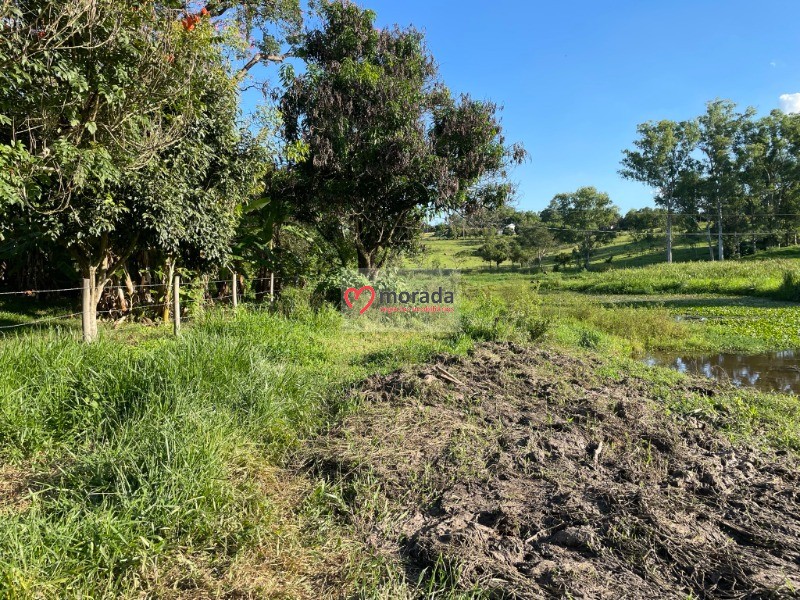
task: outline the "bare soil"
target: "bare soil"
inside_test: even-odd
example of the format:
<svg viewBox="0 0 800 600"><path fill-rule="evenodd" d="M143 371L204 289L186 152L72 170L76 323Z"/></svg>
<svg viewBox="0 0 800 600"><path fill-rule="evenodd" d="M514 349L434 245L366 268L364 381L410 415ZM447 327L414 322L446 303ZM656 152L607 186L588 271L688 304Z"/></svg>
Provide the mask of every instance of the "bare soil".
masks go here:
<svg viewBox="0 0 800 600"><path fill-rule="evenodd" d="M7 512L18 512L26 508L31 503L27 494L28 491L30 474L19 468L12 467L11 465L0 465L0 514Z"/></svg>
<svg viewBox="0 0 800 600"><path fill-rule="evenodd" d="M800 598L800 479L797 456L734 444L697 416L669 416L653 397L649 382L633 377L611 378L598 375L599 359L571 357L551 350L525 348L509 344L483 344L467 357L440 357L430 364L370 378L355 392L364 399L361 407L315 443L309 460L315 473L351 486L350 506L342 513L374 551L401 560L410 578L446 567L453 589L478 589L495 598ZM698 382L676 392L717 394L713 384Z"/></svg>

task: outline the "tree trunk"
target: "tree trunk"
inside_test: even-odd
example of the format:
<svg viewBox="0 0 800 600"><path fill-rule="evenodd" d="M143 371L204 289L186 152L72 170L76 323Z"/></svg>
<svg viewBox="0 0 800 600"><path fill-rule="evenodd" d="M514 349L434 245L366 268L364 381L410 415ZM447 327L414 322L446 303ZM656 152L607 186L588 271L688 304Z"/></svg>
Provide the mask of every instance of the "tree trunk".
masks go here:
<svg viewBox="0 0 800 600"><path fill-rule="evenodd" d="M116 294L117 292L117 302L120 308L120 312L124 314L128 312L128 303L125 294L125 292L120 285L120 287L117 287Z"/></svg>
<svg viewBox="0 0 800 600"><path fill-rule="evenodd" d="M84 287L82 299L82 320L83 338L85 342L90 343L96 339L98 334L97 317L97 309L104 287L108 280L106 271L96 266L84 266L81 270L84 281Z"/></svg>
<svg viewBox="0 0 800 600"><path fill-rule="evenodd" d="M372 274L375 268L374 261L374 256L370 253L358 247L357 252L357 266L360 271L366 271L368 275Z"/></svg>
<svg viewBox="0 0 800 600"><path fill-rule="evenodd" d="M134 305L135 299L135 292L136 294L135 286L127 266L123 266L123 271L125 291L128 293L129 302L126 307L127 310L132 310Z"/></svg>
<svg viewBox="0 0 800 600"><path fill-rule="evenodd" d="M724 261L723 231L722 220L722 207L721 202L718 198L717 203L718 215L718 260Z"/></svg>
<svg viewBox="0 0 800 600"><path fill-rule="evenodd" d="M585 269L589 271L590 257L590 251L589 236L587 235L585 239Z"/></svg>
<svg viewBox="0 0 800 600"><path fill-rule="evenodd" d="M710 225L710 221L708 221L706 229L707 237L707 241L710 254L710 260L713 262L715 259L713 249L711 234Z"/></svg>
<svg viewBox="0 0 800 600"><path fill-rule="evenodd" d="M672 215L671 202L670 204L670 208L668 208L667 217L666 227L667 239L666 251L667 259L667 263L671 264L673 262L672 251Z"/></svg>

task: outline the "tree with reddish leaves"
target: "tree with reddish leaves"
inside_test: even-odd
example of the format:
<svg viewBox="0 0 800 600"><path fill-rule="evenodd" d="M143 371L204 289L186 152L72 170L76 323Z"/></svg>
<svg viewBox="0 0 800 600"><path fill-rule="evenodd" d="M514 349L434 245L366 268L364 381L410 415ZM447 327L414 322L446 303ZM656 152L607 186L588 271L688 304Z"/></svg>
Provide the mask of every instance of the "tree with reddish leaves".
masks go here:
<svg viewBox="0 0 800 600"><path fill-rule="evenodd" d="M236 31L241 42L232 46L233 54L242 61L239 75L243 75L259 64L266 64L284 61L288 57L287 44L294 40L300 32L302 21L302 11L298 0L243 0L239 1L213 0L209 2L176 2L176 7L180 7L184 13L182 23L185 30L192 31L204 17L217 23L230 25Z"/></svg>

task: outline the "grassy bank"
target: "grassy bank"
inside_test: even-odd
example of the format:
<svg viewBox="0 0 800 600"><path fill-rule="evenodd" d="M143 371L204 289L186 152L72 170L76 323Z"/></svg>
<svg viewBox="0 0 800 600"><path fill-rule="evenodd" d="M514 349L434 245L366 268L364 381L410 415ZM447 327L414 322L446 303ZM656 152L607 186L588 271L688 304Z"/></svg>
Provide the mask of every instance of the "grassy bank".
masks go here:
<svg viewBox="0 0 800 600"><path fill-rule="evenodd" d="M478 284L504 284L516 280L534 280L539 282L543 290L577 291L595 294L715 294L754 296L779 300L800 301L800 249L796 247L778 248L741 259L716 262L705 260L704 256L695 256L688 248L678 247L672 264L665 264L662 251L643 251L642 244L622 235L611 244L597 249L588 271L568 266L554 273L552 255L544 261L544 274L536 268L522 268L506 263L497 268L487 264L474 254L482 241L478 239L462 239L456 240L427 238L421 255L404 263L408 268L455 268L463 270L469 281Z"/></svg>
<svg viewBox="0 0 800 600"><path fill-rule="evenodd" d="M438 238L428 234L423 239L423 246L420 255L408 261L409 266L430 267L440 266L475 271L489 270L494 268L476 255L477 250L483 242L482 238L462 238L456 239ZM619 268L640 267L663 262L665 253L663 240L658 244L636 240L628 234L621 234L610 243L597 248L590 262L594 268L605 268L609 264ZM676 242L673 247L673 257L676 262L701 261L708 259L708 253L700 245L693 248L687 244ZM570 254L574 246L567 244L549 252L542 263L549 270L553 268L555 255L562 253ZM502 271L513 271L513 265L506 263L500 266Z"/></svg>
<svg viewBox="0 0 800 600"><path fill-rule="evenodd" d="M537 276L544 288L586 292L596 294L722 294L758 296L780 300L800 301L800 277L797 260L792 259L766 259L755 261L697 262L662 264L633 269L612 269L605 272L551 273Z"/></svg>

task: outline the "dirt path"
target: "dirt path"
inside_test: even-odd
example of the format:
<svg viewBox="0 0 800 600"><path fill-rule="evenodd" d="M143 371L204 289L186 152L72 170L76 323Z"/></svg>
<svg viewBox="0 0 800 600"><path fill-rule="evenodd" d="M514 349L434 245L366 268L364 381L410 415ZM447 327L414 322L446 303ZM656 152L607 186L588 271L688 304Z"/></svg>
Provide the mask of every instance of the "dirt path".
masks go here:
<svg viewBox="0 0 800 600"><path fill-rule="evenodd" d="M465 590L475 585L499 598L800 598L800 479L796 458L734 446L700 419L671 419L648 396L646 382L632 378L613 385L594 374L599 364L549 351L486 343L467 358L443 357L429 366L373 378L363 383L364 406L316 444L310 460L316 471L332 479L356 482L369 476L388 505L353 494L352 524L376 551L400 557L412 577L427 567L449 565L455 586ZM714 394L713 386L700 392Z"/></svg>

